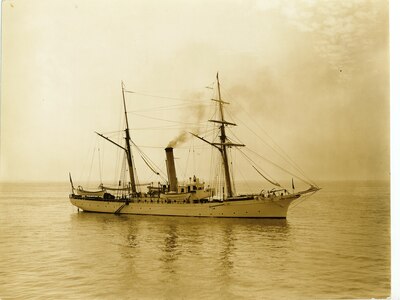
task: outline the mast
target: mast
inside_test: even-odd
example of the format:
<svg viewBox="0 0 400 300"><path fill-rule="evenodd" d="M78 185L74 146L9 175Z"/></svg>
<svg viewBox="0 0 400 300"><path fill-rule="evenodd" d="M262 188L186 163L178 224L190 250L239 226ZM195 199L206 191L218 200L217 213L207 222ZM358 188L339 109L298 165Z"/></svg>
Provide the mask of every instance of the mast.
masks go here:
<svg viewBox="0 0 400 300"><path fill-rule="evenodd" d="M225 179L227 191L227 197L232 197L233 195L232 186L229 167L229 163L226 148L227 143L226 142L226 138L225 127L226 123L224 119L223 106L223 102L221 98L220 84L219 79L218 73L217 72L216 79L217 77L218 98L220 114L221 133L220 138L221 145L220 152L221 152L224 169Z"/></svg>
<svg viewBox="0 0 400 300"><path fill-rule="evenodd" d="M126 153L129 171L131 185L132 193L136 193L136 187L134 175L133 164L131 152L130 143L130 138L128 120L126 107L125 94L124 85L122 81L121 82L122 93L123 99L124 109L126 125L125 133L126 149Z"/></svg>
<svg viewBox="0 0 400 300"><path fill-rule="evenodd" d="M226 181L227 196L228 198L233 196L232 182L230 174L229 163L227 152L227 147L242 147L246 145L231 142L226 136L225 127L228 125L236 126L236 124L231 122L226 121L224 118L223 104L230 104L222 100L221 95L219 78L217 72L217 77L218 99L210 99L217 102L218 102L219 109L220 113L220 120L208 120L215 123L220 124L220 129L221 133L220 138L220 142L218 143L209 141L195 133L191 133L192 135L205 142L218 149L221 154L224 171L225 183Z"/></svg>

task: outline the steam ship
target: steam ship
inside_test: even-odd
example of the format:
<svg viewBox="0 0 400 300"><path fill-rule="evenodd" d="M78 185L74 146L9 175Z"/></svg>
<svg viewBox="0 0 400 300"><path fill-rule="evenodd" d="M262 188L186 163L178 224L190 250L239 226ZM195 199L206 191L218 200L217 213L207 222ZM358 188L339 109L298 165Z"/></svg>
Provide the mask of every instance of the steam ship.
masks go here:
<svg viewBox="0 0 400 300"><path fill-rule="evenodd" d="M79 209L86 212L123 214L174 216L234 218L286 218L290 206L297 200L303 197L312 195L321 188L310 183L309 188L295 193L294 186L291 192L265 177L257 168L257 172L271 183L279 187L253 194L236 194L233 188L234 184L231 172L228 149L235 147L245 147L245 145L233 142L227 137L226 128L237 124L225 120L224 107L228 103L222 100L220 82L217 73L216 82L217 88L216 99L211 99L217 105L218 118L209 121L217 125L219 129L219 141L210 141L195 133L190 133L195 137L216 150L219 155L223 171L222 193L195 176L182 184L178 183L175 165L174 148L170 147L165 148L166 162L168 181L155 185L147 185L147 192L140 192L134 168L131 146L133 142L131 139L125 97L126 91L122 83L122 89L125 123L125 142L124 147L102 134L97 134L123 151L128 166L129 180L125 186L108 187L101 184L97 190L88 190L79 186L75 188L70 174L71 192L69 196L70 202Z"/></svg>

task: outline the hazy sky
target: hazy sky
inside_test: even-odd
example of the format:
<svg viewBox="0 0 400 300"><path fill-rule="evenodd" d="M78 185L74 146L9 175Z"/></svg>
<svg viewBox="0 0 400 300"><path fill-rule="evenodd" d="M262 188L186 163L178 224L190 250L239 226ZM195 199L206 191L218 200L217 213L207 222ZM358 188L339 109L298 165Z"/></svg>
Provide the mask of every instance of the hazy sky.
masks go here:
<svg viewBox="0 0 400 300"><path fill-rule="evenodd" d="M118 130L121 119L121 79L129 90L170 97L208 99L203 88L213 82L218 70L227 97L240 103L240 109L232 105L232 113L245 109L302 168L315 181L326 179L389 179L389 60L388 3L384 1L348 0L338 1L250 1L107 1L7 0L2 2L2 53L0 181L26 180L67 180L69 171L80 174L84 165L88 167L97 142L93 131L106 132ZM155 132L139 129L159 125L156 119L142 118L138 112L130 115L135 141L140 145L163 147L180 132L178 128ZM127 98L129 110L144 110L154 105L160 107L182 103L130 94ZM154 118L190 120L171 110L165 110ZM164 159L161 148L153 151L160 151L158 163Z"/></svg>

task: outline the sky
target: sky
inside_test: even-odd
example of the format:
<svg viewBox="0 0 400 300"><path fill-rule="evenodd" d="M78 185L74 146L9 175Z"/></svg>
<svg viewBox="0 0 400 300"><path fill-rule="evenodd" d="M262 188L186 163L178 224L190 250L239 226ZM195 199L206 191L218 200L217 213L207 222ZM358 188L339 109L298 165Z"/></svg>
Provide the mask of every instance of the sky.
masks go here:
<svg viewBox="0 0 400 300"><path fill-rule="evenodd" d="M212 85L218 71L224 97L229 99L233 121L243 120L245 125L236 130L245 137L241 141L274 160L274 155L265 144L245 135L247 126L252 124L281 148L316 182L323 180L386 180L390 178L389 41L388 2L360 0L338 1L243 1L111 1L7 0L2 2L2 38L0 164L0 181L68 181L68 171L83 179L85 168L91 170L93 154L103 159L114 150L98 150L107 143L96 138L94 131L109 133L120 129L122 120L121 80L131 93L126 95L130 122L135 142L148 147L149 155L157 164L164 164L163 148L182 131L177 126L152 132L143 128L169 126L160 119L191 123L203 116L207 121L208 105L201 115L191 109L181 110L183 101L170 98L189 99L196 105L210 99L208 86ZM181 158L178 164L182 170L183 154L177 153ZM106 165L99 167L106 178ZM152 107L158 107L157 112L148 111ZM165 97L149 97L145 95L156 95Z"/></svg>

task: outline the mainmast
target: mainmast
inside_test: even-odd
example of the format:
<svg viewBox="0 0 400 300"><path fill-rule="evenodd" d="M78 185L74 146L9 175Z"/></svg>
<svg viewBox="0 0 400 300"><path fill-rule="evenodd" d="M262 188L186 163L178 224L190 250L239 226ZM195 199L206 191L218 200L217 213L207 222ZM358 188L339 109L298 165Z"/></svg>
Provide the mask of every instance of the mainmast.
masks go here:
<svg viewBox="0 0 400 300"><path fill-rule="evenodd" d="M218 100L220 113L221 134L220 136L221 146L220 150L222 157L224 169L225 179L227 191L227 197L232 197L233 195L231 179L229 167L229 165L226 146L226 139L225 126L226 124L224 119L223 106L223 102L221 98L220 84L218 74L218 72L216 77L217 79L218 96Z"/></svg>
<svg viewBox="0 0 400 300"><path fill-rule="evenodd" d="M128 121L126 106L125 95L125 91L123 82L121 82L122 93L123 99L125 117L126 125L125 133L126 149L126 153L129 171L131 185L132 193L136 193L136 187L134 175L133 165L131 152L130 143L130 137Z"/></svg>
<svg viewBox="0 0 400 300"><path fill-rule="evenodd" d="M219 150L221 154L224 171L225 180L227 192L227 196L228 198L233 196L233 191L231 178L230 174L229 163L227 152L227 147L238 146L246 146L242 144L233 143L228 139L226 135L225 128L227 125L231 125L235 126L237 124L226 121L224 117L223 105L229 103L222 100L221 95L219 78L217 72L217 77L218 99L211 99L214 101L218 102L218 104L220 115L220 120L210 120L208 121L220 124L220 129L221 133L220 138L220 143L211 142L201 137L196 134L192 134L203 141L213 146Z"/></svg>

